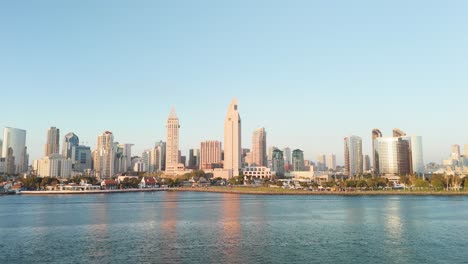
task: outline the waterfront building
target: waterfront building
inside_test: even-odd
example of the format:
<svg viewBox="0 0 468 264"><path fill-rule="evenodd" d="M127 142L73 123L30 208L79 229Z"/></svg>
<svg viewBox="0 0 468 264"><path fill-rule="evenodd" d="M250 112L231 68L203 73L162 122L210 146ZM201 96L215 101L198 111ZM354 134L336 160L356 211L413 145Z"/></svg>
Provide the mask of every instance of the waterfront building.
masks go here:
<svg viewBox="0 0 468 264"><path fill-rule="evenodd" d="M355 136L345 137L344 142L345 174L352 178L363 173L363 166L362 143L362 138Z"/></svg>
<svg viewBox="0 0 468 264"><path fill-rule="evenodd" d="M272 179L274 175L269 168L262 166L255 166L251 167L247 167L243 169L244 180L252 180L250 181L259 180L270 180Z"/></svg>
<svg viewBox="0 0 468 264"><path fill-rule="evenodd" d="M277 148L272 151L272 164L271 169L275 172L276 176L280 178L284 177L285 172L285 168L283 152Z"/></svg>
<svg viewBox="0 0 468 264"><path fill-rule="evenodd" d="M331 154L329 155L328 155L327 159L327 163L328 169L335 170L336 168L336 156L335 154Z"/></svg>
<svg viewBox="0 0 468 264"><path fill-rule="evenodd" d="M79 140L78 136L71 132L70 132L65 135L62 147L62 156L66 157L67 158L72 158L72 148L75 146L79 146Z"/></svg>
<svg viewBox="0 0 468 264"><path fill-rule="evenodd" d="M166 129L166 166L165 171L167 175L175 175L177 170L178 170L180 158L179 160L179 131L180 127L179 120L176 113L175 109L173 107L167 120Z"/></svg>
<svg viewBox="0 0 468 264"><path fill-rule="evenodd" d="M266 137L266 133L265 128L260 128L256 130L255 130L253 134L252 141L252 154L253 164L254 166L265 167L268 165L267 160Z"/></svg>
<svg viewBox="0 0 468 264"><path fill-rule="evenodd" d="M36 164L37 168L35 168L39 177L67 178L71 177L72 169L72 160L67 158L62 155L58 154L50 154L37 162Z"/></svg>
<svg viewBox="0 0 468 264"><path fill-rule="evenodd" d="M222 143L219 141L203 141L205 142L201 142L200 153L200 166L199 168L203 170L205 169L209 169L220 168L222 163L221 157L222 153Z"/></svg>
<svg viewBox="0 0 468 264"><path fill-rule="evenodd" d="M94 168L97 178L102 179L111 178L114 174L114 162L115 156L114 141L114 137L111 131L105 131L102 135L98 136L97 143L97 148L94 152L93 158L94 160Z"/></svg>
<svg viewBox="0 0 468 264"><path fill-rule="evenodd" d="M59 154L59 145L60 135L60 131L58 128L54 127L50 127L47 132L47 139L45 147L45 156L48 156L52 154Z"/></svg>
<svg viewBox="0 0 468 264"><path fill-rule="evenodd" d="M118 144L117 147L117 151L116 158L118 161L117 168L119 169L115 172L122 173L127 172L131 170L132 163L131 162L131 148L135 145L133 144Z"/></svg>
<svg viewBox="0 0 468 264"><path fill-rule="evenodd" d="M377 138L374 143L375 148L374 151L378 159L378 163L377 170L375 170L376 175L384 176L391 175L407 175L415 173L421 174L424 173L423 153L422 146L422 138L419 136L408 136L402 131L398 129L394 129L393 137L385 137Z"/></svg>
<svg viewBox="0 0 468 264"><path fill-rule="evenodd" d="M292 161L293 171L304 171L305 169L304 155L302 150L298 149L295 149L292 153Z"/></svg>
<svg viewBox="0 0 468 264"><path fill-rule="evenodd" d="M224 169L231 171L232 176L238 176L242 166L241 161L241 120L238 109L238 104L237 99L233 99L228 109L225 120L224 127Z"/></svg>
<svg viewBox="0 0 468 264"><path fill-rule="evenodd" d="M5 158L5 168L4 170L6 174L17 174L22 173L27 171L28 165L28 157L26 145L26 131L21 129L6 127L3 131L2 156L0 157Z"/></svg>

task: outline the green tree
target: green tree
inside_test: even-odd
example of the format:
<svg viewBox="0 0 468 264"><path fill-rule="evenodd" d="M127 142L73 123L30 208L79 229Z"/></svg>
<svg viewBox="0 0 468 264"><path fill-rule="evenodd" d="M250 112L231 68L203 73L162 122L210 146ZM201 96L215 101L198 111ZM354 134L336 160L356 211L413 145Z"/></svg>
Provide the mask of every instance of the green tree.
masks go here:
<svg viewBox="0 0 468 264"><path fill-rule="evenodd" d="M416 179L415 184L414 182L415 187L420 188L424 190L429 188L429 184L426 180L422 179Z"/></svg>
<svg viewBox="0 0 468 264"><path fill-rule="evenodd" d="M442 175L433 175L430 180L431 184L434 189L434 190L439 191L443 190L445 186L445 181L446 183L445 177Z"/></svg>

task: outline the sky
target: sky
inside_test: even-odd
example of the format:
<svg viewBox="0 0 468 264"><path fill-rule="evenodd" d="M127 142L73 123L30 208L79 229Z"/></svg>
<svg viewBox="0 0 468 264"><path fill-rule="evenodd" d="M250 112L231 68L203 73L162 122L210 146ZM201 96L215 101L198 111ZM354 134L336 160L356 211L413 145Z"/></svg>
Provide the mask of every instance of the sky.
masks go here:
<svg viewBox="0 0 468 264"><path fill-rule="evenodd" d="M230 102L234 97L238 98L241 117L243 148L251 148L252 134L256 128L266 127L268 146L299 148L305 152L306 159L315 160L319 153L335 153L340 164L343 160L343 138L350 135L363 137L363 154L371 154L371 130L378 127L385 136L391 136L392 128L399 128L409 134L423 136L424 162L439 162L448 155L452 144L468 144L467 100L468 94L468 0L441 1L419 0L374 1L370 0L277 1L249 0L227 1L211 0L189 1L58 1L18 1L0 1L0 103L3 110L0 116L0 127L14 127L27 130L27 143L31 160L42 158L48 127L55 126L61 130L61 137L70 132L77 134L82 143L95 147L97 136L107 130L113 131L116 142L135 144L133 154L138 155L157 141L165 139L165 124L172 106L176 108L181 123L180 144L183 155L188 155L189 148L198 148L203 140L223 140L224 119Z"/></svg>

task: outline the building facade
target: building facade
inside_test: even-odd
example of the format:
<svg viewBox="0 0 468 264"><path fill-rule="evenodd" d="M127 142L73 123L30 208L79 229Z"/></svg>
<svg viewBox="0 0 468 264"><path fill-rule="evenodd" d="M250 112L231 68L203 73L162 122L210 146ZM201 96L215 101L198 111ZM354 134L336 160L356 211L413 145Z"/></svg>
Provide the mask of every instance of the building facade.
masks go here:
<svg viewBox="0 0 468 264"><path fill-rule="evenodd" d="M363 173L363 164L362 143L362 139L357 136L352 136L344 138L344 147L345 173L348 177L352 178Z"/></svg>
<svg viewBox="0 0 468 264"><path fill-rule="evenodd" d="M292 152L292 165L293 171L304 171L305 169L304 154L302 150L298 149L297 149Z"/></svg>
<svg viewBox="0 0 468 264"><path fill-rule="evenodd" d="M59 145L60 135L60 131L58 128L54 127L50 127L47 132L47 139L45 147L45 156L48 156L52 154L59 154Z"/></svg>
<svg viewBox="0 0 468 264"><path fill-rule="evenodd" d="M78 146L72 146L70 159L72 160L72 167L73 171L82 172L93 169L92 168L92 161L91 148L87 146L84 146L80 145Z"/></svg>
<svg viewBox="0 0 468 264"><path fill-rule="evenodd" d="M200 166L199 168L203 170L205 169L209 169L220 168L222 163L222 143L219 141L203 141L205 142L201 142L200 153Z"/></svg>
<svg viewBox="0 0 468 264"><path fill-rule="evenodd" d="M336 155L334 154L329 154L327 157L327 163L328 169L335 170L336 170L336 165L337 167L336 160Z"/></svg>
<svg viewBox="0 0 468 264"><path fill-rule="evenodd" d="M106 130L102 135L98 136L97 143L97 148L93 154L94 164L94 168L97 178L102 179L111 178L114 174L114 161L115 157L114 138L112 132Z"/></svg>
<svg viewBox="0 0 468 264"><path fill-rule="evenodd" d="M239 114L238 107L237 99L233 99L229 106L225 120L224 127L224 169L231 171L232 176L238 176L242 165L241 162L241 119Z"/></svg>
<svg viewBox="0 0 468 264"><path fill-rule="evenodd" d="M6 174L18 174L27 171L28 163L29 165L26 144L26 131L21 129L6 127L3 131L2 156L5 160L4 170Z"/></svg>
<svg viewBox="0 0 468 264"><path fill-rule="evenodd" d="M58 154L50 154L37 162L35 166L38 167L34 169L37 171L38 176L42 177L65 178L70 178L72 171L72 160L67 158L62 155Z"/></svg>
<svg viewBox="0 0 468 264"><path fill-rule="evenodd" d="M272 164L271 168L275 173L278 178L280 178L284 177L285 173L285 168L283 151L282 151L278 149L274 149L272 153Z"/></svg>
<svg viewBox="0 0 468 264"><path fill-rule="evenodd" d="M179 120L176 113L175 108L173 108L168 118L166 126L166 134L167 138L166 143L166 166L165 170L167 175L173 175L178 169L179 161L180 163L179 156L179 131L180 127Z"/></svg>
<svg viewBox="0 0 468 264"><path fill-rule="evenodd" d="M72 148L75 146L79 146L79 137L73 133L71 132L70 132L65 135L64 140L62 146L62 156L72 159Z"/></svg>
<svg viewBox="0 0 468 264"><path fill-rule="evenodd" d="M260 128L256 130L255 130L253 134L252 141L252 153L253 165L255 166L266 167L268 166L267 157L267 144L266 139L267 141L265 128Z"/></svg>

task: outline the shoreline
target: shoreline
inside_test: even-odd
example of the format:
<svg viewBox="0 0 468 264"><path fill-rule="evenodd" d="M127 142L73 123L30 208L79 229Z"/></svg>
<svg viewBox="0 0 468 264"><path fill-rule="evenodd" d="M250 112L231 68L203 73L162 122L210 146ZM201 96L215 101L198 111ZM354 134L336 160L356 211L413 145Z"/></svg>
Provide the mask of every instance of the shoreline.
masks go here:
<svg viewBox="0 0 468 264"><path fill-rule="evenodd" d="M249 187L238 186L234 187L194 187L158 188L146 189L102 190L76 191L23 191L19 194L26 195L72 195L95 194L129 193L142 192L158 192L162 191L177 192L194 192L215 193L253 195L288 195L321 196L404 196L468 196L468 192L442 191L438 192L434 191L413 191L405 190L383 191L319 191L297 190L263 187Z"/></svg>
<svg viewBox="0 0 468 264"><path fill-rule="evenodd" d="M303 195L308 196L313 195L318 196L322 195L323 196L331 195L338 196L468 196L468 192L460 192L442 191L438 192L434 191L407 191L403 190L387 191L317 191L276 189L265 187L233 187L232 189L228 187L212 187L206 188L202 187L190 188L182 188L171 188L167 191L184 192L195 192L218 193L236 194L255 195Z"/></svg>
<svg viewBox="0 0 468 264"><path fill-rule="evenodd" d="M67 194L65 195L70 195L95 194L99 194L120 193L124 193L145 192L164 191L169 190L166 188L153 188L149 189L128 189L106 190L98 190L76 191L23 191L19 193L22 195L62 195Z"/></svg>

